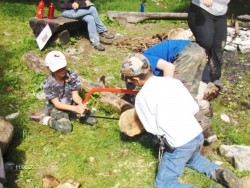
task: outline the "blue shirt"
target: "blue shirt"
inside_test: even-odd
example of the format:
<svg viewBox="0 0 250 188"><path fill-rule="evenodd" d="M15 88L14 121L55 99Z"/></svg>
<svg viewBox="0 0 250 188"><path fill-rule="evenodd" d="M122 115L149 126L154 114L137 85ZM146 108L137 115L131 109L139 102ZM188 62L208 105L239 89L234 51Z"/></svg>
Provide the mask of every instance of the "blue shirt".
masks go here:
<svg viewBox="0 0 250 188"><path fill-rule="evenodd" d="M159 59L162 59L167 61L171 63L172 63L176 60L174 59L191 41L189 40L166 40L151 47L144 51L143 54L149 61L151 68L155 76L162 76L164 72L156 68Z"/></svg>

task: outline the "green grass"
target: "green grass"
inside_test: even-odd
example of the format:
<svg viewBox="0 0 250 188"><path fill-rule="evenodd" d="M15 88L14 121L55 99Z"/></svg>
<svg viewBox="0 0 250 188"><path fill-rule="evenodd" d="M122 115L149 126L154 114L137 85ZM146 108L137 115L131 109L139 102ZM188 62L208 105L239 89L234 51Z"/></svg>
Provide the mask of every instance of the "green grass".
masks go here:
<svg viewBox="0 0 250 188"><path fill-rule="evenodd" d="M157 151L152 150L150 138L145 135L137 138L128 138L120 134L117 121L100 119L96 126L92 127L73 122L74 130L70 135L63 135L27 119L28 112L41 109L44 105L44 101L36 99L36 94L42 91L40 85L47 75L43 73L35 74L22 59L23 54L31 50L44 57L47 52L54 49L61 50L67 48L57 45L49 47L40 52L28 22L31 17L36 16L37 6L37 1L12 0L8 1L2 0L0 4L0 34L1 38L0 43L1 50L0 55L0 102L1 106L0 111L1 116L5 116L15 112L20 112L19 116L11 121L15 129L14 136L10 146L4 157L5 161L14 162L20 169L8 174L10 187L42 187L41 179L43 174L51 174L60 180L71 179L80 182L82 187L114 187L120 185L119 188L152 187L157 169ZM237 89L235 95L229 96L236 98L236 101L224 103L220 95L213 103L215 110L214 128L220 139L218 144L241 144L250 145L249 135L250 131L249 124L249 110L239 108L243 103L249 104L249 99L242 94L242 90ZM128 50L111 47L112 55L108 56L97 53L92 55L84 62L78 63L71 60L70 68L78 70L80 76L95 82L102 75L108 78L107 87L120 87L124 85L120 80L120 68L121 59ZM141 1L99 1L95 3L102 16L102 20L109 26L131 37L145 34L138 31L129 31L108 19L103 15L109 10L139 11ZM187 10L189 1L161 1L162 5L157 5L149 0L145 5L145 11L171 11L182 12ZM206 187L215 183L202 175L187 168L180 181ZM89 105L99 108L98 116L119 117L119 114L110 108L98 102L99 93L91 97ZM220 118L221 112L230 113L234 112L238 117L238 125L225 123ZM164 27L169 28L181 26L188 27L184 21L149 21ZM248 80L249 73L242 75L244 78L241 84L250 89ZM70 47L74 47L74 43L82 38L74 37ZM246 175L250 176L249 172L240 173L236 171L237 175L241 176ZM231 165L225 162L225 166L231 167ZM209 159L215 159L212 154ZM55 14L59 14L58 7ZM248 88L245 93L250 93ZM139 26L144 27L140 22Z"/></svg>

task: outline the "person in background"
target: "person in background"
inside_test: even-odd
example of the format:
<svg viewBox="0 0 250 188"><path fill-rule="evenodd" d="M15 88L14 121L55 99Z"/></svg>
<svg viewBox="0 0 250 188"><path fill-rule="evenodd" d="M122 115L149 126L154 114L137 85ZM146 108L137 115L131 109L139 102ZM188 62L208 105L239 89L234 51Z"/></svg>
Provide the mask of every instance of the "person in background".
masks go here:
<svg viewBox="0 0 250 188"><path fill-rule="evenodd" d="M46 125L59 132L63 134L71 133L72 129L72 125L69 118L72 117L76 118L76 114L83 114L90 113L87 109L87 104L82 104L82 99L79 95L78 91L81 87L81 83L79 78L76 73L72 72L66 69L67 63L66 58L62 52L58 51L50 51L46 56L45 61L46 65L52 73L52 74L47 77L44 82L43 87L46 99L46 107L40 112L34 112L30 114L29 118L42 124ZM92 124L96 123L94 118L81 117L80 122L92 125Z"/></svg>
<svg viewBox="0 0 250 188"><path fill-rule="evenodd" d="M114 38L114 35L113 35L109 33L107 28L106 27L102 22L99 17L97 10L91 2L92 1L86 0L87 1L81 0L83 1L77 0L58 0L58 2L62 12L62 16L68 18L77 19L81 19L82 21L87 23L87 27L89 36L89 38L94 48L98 50L99 51L104 51L105 47L100 43L100 39L99 36L109 40Z"/></svg>
<svg viewBox="0 0 250 188"><path fill-rule="evenodd" d="M0 150L0 188L4 188L4 186L7 182L5 175L5 171L4 167L3 158L1 151L1 147Z"/></svg>
<svg viewBox="0 0 250 188"><path fill-rule="evenodd" d="M183 174L185 166L194 169L228 188L241 188L241 182L232 172L221 168L216 164L207 160L200 152L204 140L201 127L194 116L199 111L199 106L181 81L171 77L160 77L153 74L148 60L144 55L137 53L134 54L129 54L124 60L121 68L121 72L128 82L130 82L140 88L140 89L135 99L135 109L142 124L146 131L158 137L163 144L165 149L161 160L154 184L155 188L190 188L194 186L179 182L178 178Z"/></svg>
<svg viewBox="0 0 250 188"><path fill-rule="evenodd" d="M142 53L148 60L154 75L159 76L164 76L173 77L180 80L186 86L193 97L196 98L198 94L199 87L203 71L207 61L205 50L196 43L186 38L181 38L177 39L173 39L164 41L153 46L149 48ZM208 108L209 104L205 101L198 101L202 109ZM186 37L183 34L182 37Z"/></svg>
<svg viewBox="0 0 250 188"><path fill-rule="evenodd" d="M211 123L212 109L208 101L203 99L204 94L203 92L203 96L198 95L202 75L205 66L207 62L207 57L204 49L195 42L189 40L185 34L179 31L172 31L170 36L175 37L179 37L179 39L169 40L164 41L153 46L144 51L143 54L148 60L154 75L159 76L169 77L173 77L179 80L186 86L188 90L197 102L200 108L200 110L196 117L199 121L202 127L205 131L209 128L209 132L205 132L206 137L206 142L209 144L217 140L217 137L213 131L211 127ZM127 89L133 90L134 88L133 83L126 82Z"/></svg>
<svg viewBox="0 0 250 188"><path fill-rule="evenodd" d="M217 87L222 88L224 84L220 79L221 77L221 71L222 61L223 49L225 45L227 36L227 19L226 14L230 0L192 0L191 4L189 8L188 17L188 24L195 37L197 43L205 49L208 56L208 63L205 68L202 78L203 83L213 82Z"/></svg>

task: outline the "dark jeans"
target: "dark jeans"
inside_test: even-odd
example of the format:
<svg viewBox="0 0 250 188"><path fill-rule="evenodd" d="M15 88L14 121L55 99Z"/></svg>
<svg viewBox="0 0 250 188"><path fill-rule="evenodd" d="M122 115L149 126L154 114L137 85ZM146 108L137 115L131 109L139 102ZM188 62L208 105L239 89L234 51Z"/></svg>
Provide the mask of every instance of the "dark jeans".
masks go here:
<svg viewBox="0 0 250 188"><path fill-rule="evenodd" d="M208 56L208 65L205 67L202 78L202 81L207 83L213 81L220 79L221 75L221 65L223 50L226 41L227 35L227 30L226 15L219 16L215 16L209 13L203 9L191 3L189 10L188 17L188 24L194 35L197 43L205 49Z"/></svg>
<svg viewBox="0 0 250 188"><path fill-rule="evenodd" d="M6 180L4 167L3 158L1 151L1 147L0 150L0 187L5 184L6 184Z"/></svg>

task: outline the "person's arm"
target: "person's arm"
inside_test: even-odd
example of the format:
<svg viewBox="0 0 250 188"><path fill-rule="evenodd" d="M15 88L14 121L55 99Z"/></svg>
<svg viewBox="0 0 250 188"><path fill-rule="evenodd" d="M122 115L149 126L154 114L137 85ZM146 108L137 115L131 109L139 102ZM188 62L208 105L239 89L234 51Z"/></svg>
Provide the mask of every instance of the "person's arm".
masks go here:
<svg viewBox="0 0 250 188"><path fill-rule="evenodd" d="M171 63L162 59L159 59L156 66L157 68L158 69L163 71L163 76L166 77L173 77L174 75L175 67L176 66Z"/></svg>
<svg viewBox="0 0 250 188"><path fill-rule="evenodd" d="M85 105L81 104L75 105L63 104L65 103L60 102L58 98L53 98L55 99L51 99L52 104L58 109L61 110L65 110L75 112L80 114L84 113L85 109L87 109L86 104Z"/></svg>
<svg viewBox="0 0 250 188"><path fill-rule="evenodd" d="M75 103L79 105L80 104L82 104L82 98L80 96L78 91L76 90L74 91L72 91L72 98Z"/></svg>

